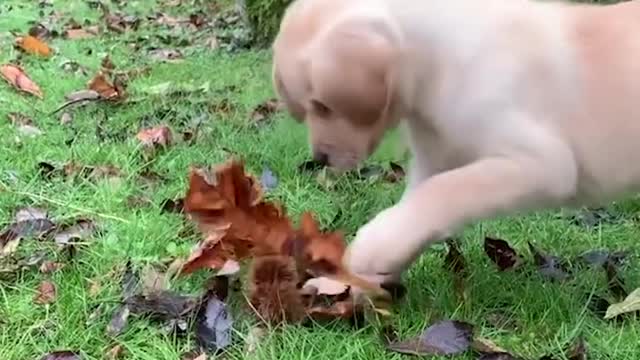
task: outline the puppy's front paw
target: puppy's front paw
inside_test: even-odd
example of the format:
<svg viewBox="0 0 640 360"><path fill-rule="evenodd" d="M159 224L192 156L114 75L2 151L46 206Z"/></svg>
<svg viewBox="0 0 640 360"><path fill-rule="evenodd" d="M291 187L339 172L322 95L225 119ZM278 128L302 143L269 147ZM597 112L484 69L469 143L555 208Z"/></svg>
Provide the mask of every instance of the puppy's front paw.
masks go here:
<svg viewBox="0 0 640 360"><path fill-rule="evenodd" d="M413 214L407 213L408 209L399 204L381 212L368 223L359 229L355 238L349 246L344 258L344 263L350 271L368 280L379 284L388 283L399 283L401 274L414 258L416 245L420 241L414 237L418 224L412 222Z"/></svg>

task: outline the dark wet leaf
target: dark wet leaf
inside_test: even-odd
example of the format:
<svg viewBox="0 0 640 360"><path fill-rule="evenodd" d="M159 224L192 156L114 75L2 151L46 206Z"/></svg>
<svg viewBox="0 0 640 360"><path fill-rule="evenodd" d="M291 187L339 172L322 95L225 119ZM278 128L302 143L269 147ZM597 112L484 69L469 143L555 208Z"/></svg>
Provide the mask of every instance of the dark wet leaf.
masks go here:
<svg viewBox="0 0 640 360"><path fill-rule="evenodd" d="M79 352L69 351L55 351L47 354L43 356L40 360L80 360L81 358Z"/></svg>
<svg viewBox="0 0 640 360"><path fill-rule="evenodd" d="M38 162L37 167L39 172L45 179L49 180L56 176L60 171L53 165L47 162Z"/></svg>
<svg viewBox="0 0 640 360"><path fill-rule="evenodd" d="M163 202L161 206L161 208L163 212L174 213L182 213L184 210L183 205L184 207L184 199L180 198L178 199L168 199Z"/></svg>
<svg viewBox="0 0 640 360"><path fill-rule="evenodd" d="M591 296L587 306L594 314L600 317L604 317L608 309L611 304L608 300L602 297L595 295Z"/></svg>
<svg viewBox="0 0 640 360"><path fill-rule="evenodd" d="M617 213L610 209L604 208L589 208L581 210L577 212L570 217L570 221L575 225L590 228L596 227L604 223L609 224L618 223L621 219L621 215Z"/></svg>
<svg viewBox="0 0 640 360"><path fill-rule="evenodd" d="M43 236L51 231L55 228L55 224L47 218L47 214L44 210L36 208L25 208L18 211L15 217L15 221L0 233L0 256L9 254L14 252L22 239L31 237L38 238Z"/></svg>
<svg viewBox="0 0 640 360"><path fill-rule="evenodd" d="M211 294L206 301L198 313L196 327L195 331L198 344L203 348L215 352L221 350L227 347L231 344L231 335L233 319L228 309L227 305L214 294Z"/></svg>
<svg viewBox="0 0 640 360"><path fill-rule="evenodd" d="M619 274L618 269L615 263L611 260L607 260L603 266L606 271L608 288L613 295L620 300L624 299L628 294L624 281Z"/></svg>
<svg viewBox="0 0 640 360"><path fill-rule="evenodd" d="M201 299L197 297L177 294L171 291L160 291L155 293L151 293L146 295L135 295L127 299L126 302L129 306L132 313L139 315L148 315L154 318L164 320L177 319L181 319L193 311L200 304Z"/></svg>
<svg viewBox="0 0 640 360"><path fill-rule="evenodd" d="M459 321L443 320L432 325L428 328L417 338L401 341L386 337L385 345L389 350L401 353L410 354L421 356L426 355L446 355L459 354L468 350L472 342L473 332L473 327L471 324Z"/></svg>
<svg viewBox="0 0 640 360"><path fill-rule="evenodd" d="M298 166L298 171L303 172L315 172L320 170L324 168L326 166L325 165L317 161L313 160L309 160L302 163Z"/></svg>
<svg viewBox="0 0 640 360"><path fill-rule="evenodd" d="M208 281L206 287L209 291L212 294L222 301L226 301L229 291L230 284L228 276L215 276L210 280Z"/></svg>
<svg viewBox="0 0 640 360"><path fill-rule="evenodd" d="M108 336L116 336L122 333L127 324L130 313L130 308L126 305L120 305L114 312L110 321L107 327L106 332Z"/></svg>
<svg viewBox="0 0 640 360"><path fill-rule="evenodd" d="M517 253L505 240L489 237L485 237L484 248L486 254L498 267L501 271L510 270L518 267L522 262L522 258Z"/></svg>
<svg viewBox="0 0 640 360"><path fill-rule="evenodd" d="M272 170L266 167L263 170L260 181L264 189L268 191L272 190L276 188L278 184L278 179L275 175Z"/></svg>
<svg viewBox="0 0 640 360"><path fill-rule="evenodd" d="M545 277L554 280L560 281L568 279L571 276L568 271L568 268L562 259L558 257L544 253L539 250L530 242L528 244L534 258L534 262L537 267L540 274Z"/></svg>
<svg viewBox="0 0 640 360"><path fill-rule="evenodd" d="M579 256L583 261L590 265L597 266L603 266L608 261L612 261L616 265L621 265L626 259L627 255L627 251L611 251L604 249L599 249L597 250L591 250L584 253Z"/></svg>

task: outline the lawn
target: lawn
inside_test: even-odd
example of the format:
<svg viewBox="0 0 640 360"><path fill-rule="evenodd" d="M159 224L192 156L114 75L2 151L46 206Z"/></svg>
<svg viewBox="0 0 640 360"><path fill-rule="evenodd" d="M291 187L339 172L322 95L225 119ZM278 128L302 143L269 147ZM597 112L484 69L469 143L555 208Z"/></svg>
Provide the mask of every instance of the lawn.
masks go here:
<svg viewBox="0 0 640 360"><path fill-rule="evenodd" d="M192 336L177 336L148 318L132 316L126 329L116 337L104 334L121 295L121 278L128 261L136 270L187 256L201 236L191 231L183 215L163 210L164 201L185 196L190 166L209 166L240 155L249 171L260 177L267 169L279 180L267 197L285 204L294 218L311 209L324 228L343 229L350 238L361 224L398 199L404 184L375 177L342 176L332 184L298 168L309 156L305 126L292 121L284 111L258 116L252 111L274 96L270 81L270 51L244 48L243 35L224 5L213 1L163 0L115 1L106 2L111 10L138 16L139 27L121 32L105 30L97 2L78 0L29 1L5 0L0 2L0 64L17 63L43 91L42 99L17 91L1 80L0 88L0 228L8 227L18 210L28 207L44 208L56 223L80 217L93 220L99 230L83 241L72 258L50 240L23 239L14 253L0 258L0 269L8 269L11 263L39 253L65 267L45 274L36 266L0 272L0 360L38 359L52 350L78 350L85 359L102 359L113 346L121 345L123 359L178 359L195 346ZM591 295L609 297L605 272L597 268L580 267L571 278L561 282L548 281L534 271L500 272L482 250L485 235L505 239L527 260L526 269L533 269L527 241L552 254L571 259L590 249L628 250L628 264L620 269L629 292L640 285L636 262L638 231L637 202L630 200L601 210L601 222L580 222L572 212L547 212L492 221L470 226L459 236L468 274L465 284L467 299L463 303L457 299L450 272L442 267L446 247L440 244L424 254L405 276L407 296L394 306L391 322L403 338L414 335L438 319L456 319L474 324L476 334L530 360L550 353L563 360L562 351L582 336L588 345L590 359L637 359L640 355L638 322L633 315L618 321L606 321L588 307ZM405 356L387 351L380 341L377 322L355 329L343 322L305 326L293 325L269 331L250 352L244 340L258 321L243 305L244 297L236 290L231 306L234 319L233 344L223 355L231 359L399 359ZM52 114L71 92L86 88L107 54L118 71L129 71L126 102L93 101L83 106L71 106ZM26 54L14 47L15 35L25 35L34 23L43 22L62 33L71 17L84 27L100 25L104 32L88 39L66 39L63 35L46 40L55 52L49 57ZM142 128L169 125L176 141L151 155L135 136ZM393 133L366 165L387 167L391 161L406 166L406 157ZM110 170L106 174L86 176L79 173L49 177L41 171L43 162L58 168L70 163ZM186 293L200 289L208 277L206 271L171 281L170 289ZM56 298L47 305L33 303L40 282L47 280L56 285ZM157 13L169 14L168 20L192 16L191 23L218 19L215 25L159 24ZM39 132L8 120L12 112L28 115ZM166 61L166 49L180 51L179 61ZM510 325L496 326L496 318L508 318ZM456 358L475 359L471 353Z"/></svg>

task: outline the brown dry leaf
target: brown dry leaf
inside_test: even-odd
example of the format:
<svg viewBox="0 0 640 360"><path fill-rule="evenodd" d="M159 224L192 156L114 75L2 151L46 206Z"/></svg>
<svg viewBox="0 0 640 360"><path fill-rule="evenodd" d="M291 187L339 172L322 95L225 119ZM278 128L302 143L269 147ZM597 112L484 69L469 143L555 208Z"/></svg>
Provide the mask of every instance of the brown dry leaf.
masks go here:
<svg viewBox="0 0 640 360"><path fill-rule="evenodd" d="M87 85L88 89L95 91L104 99L108 100L117 101L123 100L125 96L123 87L119 86L116 82L110 82L107 78L103 71L99 71L93 79Z"/></svg>
<svg viewBox="0 0 640 360"><path fill-rule="evenodd" d="M21 67L11 64L5 64L0 67L0 73L4 79L10 83L16 89L30 94L42 99L43 98L43 94L39 86L30 79Z"/></svg>
<svg viewBox="0 0 640 360"><path fill-rule="evenodd" d="M157 146L166 147L172 143L172 133L170 128L166 125L158 126L141 130L136 136L139 141L145 146L153 148Z"/></svg>
<svg viewBox="0 0 640 360"><path fill-rule="evenodd" d="M52 52L48 45L38 38L30 35L25 36L16 38L16 45L20 48L27 53L40 56L49 57Z"/></svg>
<svg viewBox="0 0 640 360"><path fill-rule="evenodd" d="M45 305L53 303L56 299L56 285L49 281L42 281L37 290L37 294L35 296L33 301L37 304Z"/></svg>
<svg viewBox="0 0 640 360"><path fill-rule="evenodd" d="M99 34L100 30L98 26L91 26L84 28L76 28L68 29L64 31L63 36L67 39L74 40L91 38L96 36Z"/></svg>

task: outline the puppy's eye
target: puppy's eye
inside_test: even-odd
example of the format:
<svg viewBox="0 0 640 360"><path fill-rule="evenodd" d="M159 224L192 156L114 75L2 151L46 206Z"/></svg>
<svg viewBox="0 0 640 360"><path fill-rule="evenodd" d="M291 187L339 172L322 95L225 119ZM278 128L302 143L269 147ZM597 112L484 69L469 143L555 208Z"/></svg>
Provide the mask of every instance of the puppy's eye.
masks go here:
<svg viewBox="0 0 640 360"><path fill-rule="evenodd" d="M311 101L311 107L313 112L320 116L327 116L331 114L331 109L328 107L323 103L317 100L313 99Z"/></svg>

